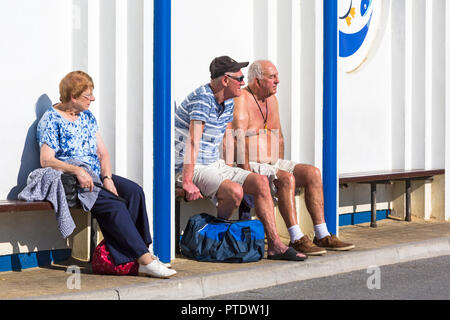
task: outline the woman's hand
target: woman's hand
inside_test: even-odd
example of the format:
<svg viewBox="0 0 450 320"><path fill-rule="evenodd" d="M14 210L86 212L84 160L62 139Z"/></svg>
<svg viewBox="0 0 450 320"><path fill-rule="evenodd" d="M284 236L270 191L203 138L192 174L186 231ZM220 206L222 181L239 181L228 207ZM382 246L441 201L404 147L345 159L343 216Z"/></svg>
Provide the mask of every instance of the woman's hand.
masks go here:
<svg viewBox="0 0 450 320"><path fill-rule="evenodd" d="M93 179L87 171L80 167L79 170L77 170L76 174L80 187L85 189L89 188L90 192L92 192L94 187Z"/></svg>
<svg viewBox="0 0 450 320"><path fill-rule="evenodd" d="M106 189L113 193L117 196L118 196L118 193L114 184L113 180L109 178L107 178L103 180L103 184Z"/></svg>

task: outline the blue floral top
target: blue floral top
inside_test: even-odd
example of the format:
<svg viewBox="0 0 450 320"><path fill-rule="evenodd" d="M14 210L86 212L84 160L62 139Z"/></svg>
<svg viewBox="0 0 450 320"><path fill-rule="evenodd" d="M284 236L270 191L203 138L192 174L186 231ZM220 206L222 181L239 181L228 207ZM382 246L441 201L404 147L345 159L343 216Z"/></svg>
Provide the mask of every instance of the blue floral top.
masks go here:
<svg viewBox="0 0 450 320"><path fill-rule="evenodd" d="M44 144L46 144L55 151L55 157L62 161L66 161L70 159L76 159L85 163L91 167L94 172L100 176L100 162L97 153L97 145L96 134L98 130L98 124L93 114L88 110L81 113L76 121L70 121L62 117L54 107L50 107L43 115L37 127L37 139L40 148Z"/></svg>

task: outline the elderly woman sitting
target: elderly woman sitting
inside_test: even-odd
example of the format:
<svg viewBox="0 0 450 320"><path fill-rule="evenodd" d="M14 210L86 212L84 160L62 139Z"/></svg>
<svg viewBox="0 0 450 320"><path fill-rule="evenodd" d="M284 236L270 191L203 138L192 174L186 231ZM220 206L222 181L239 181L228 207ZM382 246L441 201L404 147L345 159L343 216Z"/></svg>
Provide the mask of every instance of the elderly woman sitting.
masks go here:
<svg viewBox="0 0 450 320"><path fill-rule="evenodd" d="M99 132L99 128L95 117L89 110L90 105L95 99L93 92L94 86L91 77L82 71L76 71L68 74L63 78L60 84L60 102L49 109L43 116L38 124L37 137L40 148L40 160L42 167L48 167L75 175L81 187L93 190L94 186L92 176L82 168L64 162L70 159L76 159L88 165L101 179L105 188L113 194L101 189L91 212L98 222L115 264L118 265L135 260L139 262L139 274L161 278L165 278L175 275L176 271L168 268L149 252L148 246L152 243L147 214L144 193L141 187L128 179L112 174L109 154ZM128 201L128 205L121 201L113 195L119 195Z"/></svg>

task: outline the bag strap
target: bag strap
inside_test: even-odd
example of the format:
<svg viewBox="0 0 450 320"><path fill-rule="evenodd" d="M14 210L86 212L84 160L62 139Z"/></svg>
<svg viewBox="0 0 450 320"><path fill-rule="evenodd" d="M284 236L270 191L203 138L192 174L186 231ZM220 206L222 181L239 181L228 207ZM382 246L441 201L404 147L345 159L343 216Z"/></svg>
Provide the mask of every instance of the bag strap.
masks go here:
<svg viewBox="0 0 450 320"><path fill-rule="evenodd" d="M251 232L250 227L245 227L243 228L242 229L242 233L244 234L247 244L251 239Z"/></svg>

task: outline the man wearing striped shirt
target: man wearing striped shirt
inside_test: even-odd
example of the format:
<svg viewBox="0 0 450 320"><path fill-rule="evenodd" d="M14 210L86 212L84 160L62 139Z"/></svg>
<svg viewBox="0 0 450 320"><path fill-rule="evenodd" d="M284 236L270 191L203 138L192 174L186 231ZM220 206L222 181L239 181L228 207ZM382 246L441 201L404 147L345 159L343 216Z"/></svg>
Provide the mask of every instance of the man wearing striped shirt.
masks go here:
<svg viewBox="0 0 450 320"><path fill-rule="evenodd" d="M233 98L241 96L241 87L244 83L241 68L246 67L248 62L239 63L227 56L222 56L214 59L210 65L211 81L192 92L177 108L175 118L175 165L177 185L183 188L188 202L206 196L216 205L218 218L229 219L240 204L244 193L254 196L256 214L263 223L268 241L268 259L303 261L306 256L285 245L280 239L276 231L275 218L273 212L273 202L268 180L265 176L228 165L220 158L223 141L233 140L229 133L233 119L234 103Z"/></svg>

